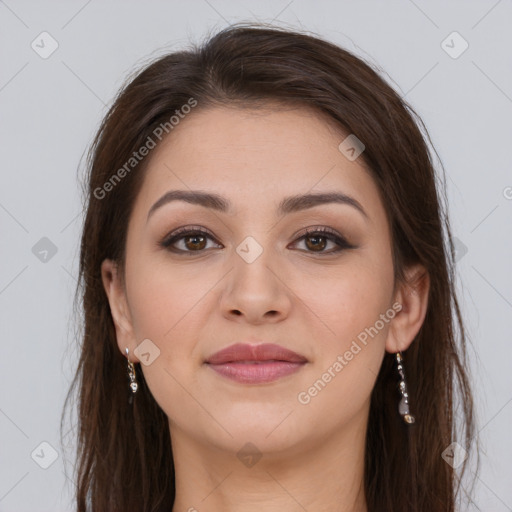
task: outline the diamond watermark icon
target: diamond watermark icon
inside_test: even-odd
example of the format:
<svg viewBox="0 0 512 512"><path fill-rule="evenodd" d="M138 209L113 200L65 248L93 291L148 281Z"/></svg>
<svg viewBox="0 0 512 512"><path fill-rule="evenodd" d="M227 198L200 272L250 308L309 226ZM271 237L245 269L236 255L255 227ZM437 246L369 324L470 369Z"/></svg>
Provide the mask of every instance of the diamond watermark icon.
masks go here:
<svg viewBox="0 0 512 512"><path fill-rule="evenodd" d="M441 43L441 48L453 59L457 59L466 51L469 46L468 42L464 39L460 33L456 31L452 31Z"/></svg>
<svg viewBox="0 0 512 512"><path fill-rule="evenodd" d="M468 251L468 247L459 239L457 237L453 237L453 242L455 254L455 262L459 261L466 255Z"/></svg>
<svg viewBox="0 0 512 512"><path fill-rule="evenodd" d="M58 453L48 442L44 441L39 444L31 453L31 458L43 469L47 469L56 461L58 457Z"/></svg>
<svg viewBox="0 0 512 512"><path fill-rule="evenodd" d="M251 263L255 261L263 252L263 248L252 236L248 236L237 246L236 251L247 263Z"/></svg>
<svg viewBox="0 0 512 512"><path fill-rule="evenodd" d="M442 453L442 458L451 466L455 469L459 467L463 463L467 456L467 452L463 447L456 442L452 442Z"/></svg>
<svg viewBox="0 0 512 512"><path fill-rule="evenodd" d="M237 457L243 464L249 468L253 467L262 457L262 453L258 449L253 443L247 442L237 453Z"/></svg>
<svg viewBox="0 0 512 512"><path fill-rule="evenodd" d="M43 59L47 59L56 51L59 46L58 42L47 32L43 31L32 41L31 46L34 51Z"/></svg>
<svg viewBox="0 0 512 512"><path fill-rule="evenodd" d="M42 237L32 248L32 252L41 262L46 263L51 260L57 252L57 247L51 240L46 237Z"/></svg>
<svg viewBox="0 0 512 512"><path fill-rule="evenodd" d="M339 150L348 160L353 161L357 159L365 149L365 146L362 141L353 134L351 134L341 142L338 147Z"/></svg>
<svg viewBox="0 0 512 512"><path fill-rule="evenodd" d="M134 353L139 359L143 365L148 366L154 362L158 358L160 354L160 350L156 344L149 339L145 339L135 348Z"/></svg>

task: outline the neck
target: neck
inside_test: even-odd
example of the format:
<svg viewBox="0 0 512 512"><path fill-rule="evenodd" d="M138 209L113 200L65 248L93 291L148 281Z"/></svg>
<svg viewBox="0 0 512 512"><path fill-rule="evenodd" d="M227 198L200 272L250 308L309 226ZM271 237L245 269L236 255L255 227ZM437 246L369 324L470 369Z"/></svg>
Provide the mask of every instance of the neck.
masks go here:
<svg viewBox="0 0 512 512"><path fill-rule="evenodd" d="M174 425L170 424L175 468L176 498L172 512L254 512L263 510L267 512L309 510L320 512L367 512L364 491L364 457L366 424L361 418L325 439L308 442L301 441L300 445L288 446L280 451L261 452L241 441L239 447L246 445L247 456L242 456L239 448L231 452L210 444L206 446L199 440L192 439Z"/></svg>

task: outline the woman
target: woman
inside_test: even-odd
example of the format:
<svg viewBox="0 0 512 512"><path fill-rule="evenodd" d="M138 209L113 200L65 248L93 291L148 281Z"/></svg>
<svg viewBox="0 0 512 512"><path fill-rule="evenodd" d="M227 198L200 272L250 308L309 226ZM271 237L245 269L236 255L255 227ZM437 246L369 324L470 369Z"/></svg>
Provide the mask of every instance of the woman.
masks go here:
<svg viewBox="0 0 512 512"><path fill-rule="evenodd" d="M474 432L472 397L466 369L465 335L453 283L453 250L447 218L429 150L418 126L424 126L415 113L369 65L350 53L317 37L271 27L238 25L223 30L200 47L160 57L123 88L102 123L90 153L86 218L81 242L80 287L85 322L81 356L73 385L79 392L79 446L77 476L78 511L274 511L454 511L460 494L459 477L465 467ZM463 406L456 422L454 411L457 396Z"/></svg>

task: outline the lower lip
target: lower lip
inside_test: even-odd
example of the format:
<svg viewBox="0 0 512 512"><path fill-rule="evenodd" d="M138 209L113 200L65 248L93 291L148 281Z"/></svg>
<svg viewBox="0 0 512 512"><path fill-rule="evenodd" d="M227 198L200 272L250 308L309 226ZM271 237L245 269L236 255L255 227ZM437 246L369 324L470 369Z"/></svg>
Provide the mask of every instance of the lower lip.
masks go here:
<svg viewBox="0 0 512 512"><path fill-rule="evenodd" d="M271 382L283 377L297 372L305 363L299 363L280 361L270 361L258 363L241 363L233 362L221 364L207 364L214 370L223 376L232 380L242 383L262 383Z"/></svg>

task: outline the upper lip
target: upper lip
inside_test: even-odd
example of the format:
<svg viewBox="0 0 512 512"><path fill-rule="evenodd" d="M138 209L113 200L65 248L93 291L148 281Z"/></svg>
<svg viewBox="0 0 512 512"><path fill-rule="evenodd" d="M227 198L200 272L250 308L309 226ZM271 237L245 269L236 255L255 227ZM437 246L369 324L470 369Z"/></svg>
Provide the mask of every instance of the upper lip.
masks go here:
<svg viewBox="0 0 512 512"><path fill-rule="evenodd" d="M213 364L222 364L230 362L247 361L270 361L268 360L302 363L307 362L306 358L290 350L278 345L266 343L256 345L252 345L247 343L235 343L213 354L206 359L206 363Z"/></svg>

